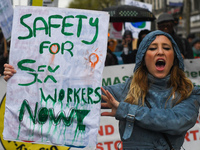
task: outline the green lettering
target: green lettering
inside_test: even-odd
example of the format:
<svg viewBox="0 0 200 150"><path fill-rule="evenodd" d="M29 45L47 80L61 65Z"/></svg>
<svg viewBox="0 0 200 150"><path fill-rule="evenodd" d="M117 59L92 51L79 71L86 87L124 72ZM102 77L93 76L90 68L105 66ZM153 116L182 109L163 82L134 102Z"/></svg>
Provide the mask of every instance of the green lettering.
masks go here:
<svg viewBox="0 0 200 150"><path fill-rule="evenodd" d="M54 70L51 66L48 66L48 71L53 73L61 66L57 65Z"/></svg>
<svg viewBox="0 0 200 150"><path fill-rule="evenodd" d="M23 66L24 63L34 63L37 61L29 59L24 59L22 60L17 63L17 64L20 69L24 71L26 71L37 72L33 69L28 67Z"/></svg>
<svg viewBox="0 0 200 150"><path fill-rule="evenodd" d="M60 19L64 18L60 15L51 15L51 17L50 15L48 19L49 27L49 37L51 37L51 28L59 28L60 26L60 24L53 24L51 23L51 19Z"/></svg>
<svg viewBox="0 0 200 150"><path fill-rule="evenodd" d="M42 107L39 111L38 116L38 122L39 124L43 124L47 121L48 117L48 109L46 107Z"/></svg>
<svg viewBox="0 0 200 150"><path fill-rule="evenodd" d="M27 100L24 100L21 106L19 114L19 121L22 122L24 115L25 111L25 107L26 108L29 114L30 118L35 125L36 123L36 115L37 113L38 101L35 105L34 117L32 111Z"/></svg>
<svg viewBox="0 0 200 150"><path fill-rule="evenodd" d="M48 95L45 99L45 96L43 92L42 88L40 88L41 96L41 100L44 100L46 103L48 99L50 99L55 103L57 100L57 90L56 88L54 94L54 98L50 95Z"/></svg>
<svg viewBox="0 0 200 150"><path fill-rule="evenodd" d="M19 40L22 40L31 38L33 33L32 34L32 30L25 22L24 24L24 19L28 18L33 14L27 14L23 15L20 19L20 23L29 30L29 34L26 36L25 37L21 36L18 37Z"/></svg>
<svg viewBox="0 0 200 150"><path fill-rule="evenodd" d="M93 89L89 87L88 86L87 90L88 104L90 104L90 101L92 105L93 103L93 101L91 97L89 96L93 93Z"/></svg>
<svg viewBox="0 0 200 150"><path fill-rule="evenodd" d="M59 93L59 97L58 101L60 101L60 102L64 99L65 95L65 92L62 88Z"/></svg>
<svg viewBox="0 0 200 150"><path fill-rule="evenodd" d="M72 57L73 55L73 54L71 50L73 49L74 45L71 41L67 41L64 43L62 43L61 50L61 54L64 54L64 50L68 51ZM71 46L71 48L67 49L65 49L65 44L67 44L68 42Z"/></svg>
<svg viewBox="0 0 200 150"><path fill-rule="evenodd" d="M48 33L48 25L43 17L38 17L34 20L33 25L33 34L35 38L36 36L36 31L39 30L45 30L45 35L49 34ZM39 28L36 27L37 21L41 21L43 23L44 27L37 27Z"/></svg>
<svg viewBox="0 0 200 150"><path fill-rule="evenodd" d="M48 75L44 80L44 83L46 83L48 79L50 79L55 83L57 83L57 81L52 75Z"/></svg>
<svg viewBox="0 0 200 150"><path fill-rule="evenodd" d="M67 118L64 111L58 112L60 113L56 116L58 117L55 117L54 110L55 109L49 109L49 116L52 121L53 119L54 124L57 125L61 122L61 119L65 125L66 126L70 126L73 120L74 111L75 111L73 107L69 112L70 112L70 114Z"/></svg>
<svg viewBox="0 0 200 150"><path fill-rule="evenodd" d="M83 124L83 120L87 115L90 111L91 110L75 110L77 118L78 123L77 124L79 130L84 131L85 131L85 125Z"/></svg>
<svg viewBox="0 0 200 150"><path fill-rule="evenodd" d="M86 95L85 90L85 88L82 88L82 101L84 101L84 103L87 103L85 99L84 98L85 93Z"/></svg>
<svg viewBox="0 0 200 150"><path fill-rule="evenodd" d="M44 69L41 68L46 68L46 65L42 65L38 67L38 72L44 72Z"/></svg>
<svg viewBox="0 0 200 150"><path fill-rule="evenodd" d="M87 16L83 15L77 15L76 18L79 18L79 21L77 29L77 37L80 37L81 32L82 28L82 19L87 19Z"/></svg>
<svg viewBox="0 0 200 150"><path fill-rule="evenodd" d="M40 44L40 48L39 53L42 54L43 54L43 50L44 48L48 48L48 46L44 46L44 44L50 44L52 42L48 41L44 41Z"/></svg>
<svg viewBox="0 0 200 150"><path fill-rule="evenodd" d="M63 18L62 25L61 33L67 36L69 36L73 35L73 33L65 32L65 27L70 27L74 25L70 23L65 23L66 21L66 19L70 18L74 18L74 16L70 15L71 16L67 16Z"/></svg>
<svg viewBox="0 0 200 150"><path fill-rule="evenodd" d="M68 88L67 91L67 101L68 103L73 101L72 100L72 99L70 95L72 95L73 91L71 88Z"/></svg>
<svg viewBox="0 0 200 150"><path fill-rule="evenodd" d="M197 72L191 72L191 76L192 78L196 78L198 76Z"/></svg>
<svg viewBox="0 0 200 150"><path fill-rule="evenodd" d="M189 71L185 71L186 76L189 77Z"/></svg>
<svg viewBox="0 0 200 150"><path fill-rule="evenodd" d="M101 88L99 87L97 87L94 92L96 94L94 95L98 97L98 100L97 101L93 101L95 104L100 102L101 100L101 93L98 92L99 89L101 92Z"/></svg>
<svg viewBox="0 0 200 150"><path fill-rule="evenodd" d="M107 78L107 82L103 77L102 86L106 86L111 85L111 78Z"/></svg>
<svg viewBox="0 0 200 150"><path fill-rule="evenodd" d="M81 89L79 88L78 90L74 89L74 102L77 103L75 102L80 103L80 100L79 95L78 95Z"/></svg>
<svg viewBox="0 0 200 150"><path fill-rule="evenodd" d="M115 77L114 80L113 85L116 84L121 83L118 77Z"/></svg>
<svg viewBox="0 0 200 150"><path fill-rule="evenodd" d="M90 17L89 22L90 25L95 27L96 28L96 32L92 40L92 41L89 42L84 40L81 41L85 44L89 44L87 45L92 44L97 40L98 34L98 26L99 20L100 19L96 18L93 24L92 20L93 22L93 18L91 18Z"/></svg>

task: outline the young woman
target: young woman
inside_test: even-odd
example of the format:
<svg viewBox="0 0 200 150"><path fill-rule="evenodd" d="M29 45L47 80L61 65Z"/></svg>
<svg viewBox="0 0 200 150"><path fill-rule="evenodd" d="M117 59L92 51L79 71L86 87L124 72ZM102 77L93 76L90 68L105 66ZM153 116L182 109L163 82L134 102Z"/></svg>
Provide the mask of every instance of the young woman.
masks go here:
<svg viewBox="0 0 200 150"><path fill-rule="evenodd" d="M102 107L107 107L112 109L112 111L102 113L102 116L114 116L119 122L119 130L122 142L123 142L123 149L128 150L169 150L171 149L180 150L183 143L186 132L195 125L199 111L200 91L199 87L194 87L191 81L185 76L183 59L177 45L170 35L164 32L158 30L152 32L145 36L139 47L136 58L136 62L134 70L134 74L132 78L128 79L125 83L109 86L102 88L103 93L102 98L106 102L102 103Z"/></svg>

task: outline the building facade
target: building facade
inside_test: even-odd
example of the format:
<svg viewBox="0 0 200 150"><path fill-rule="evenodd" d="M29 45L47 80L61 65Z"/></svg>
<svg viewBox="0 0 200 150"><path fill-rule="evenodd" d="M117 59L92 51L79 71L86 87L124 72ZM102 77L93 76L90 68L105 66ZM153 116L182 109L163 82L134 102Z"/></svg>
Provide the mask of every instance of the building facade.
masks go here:
<svg viewBox="0 0 200 150"><path fill-rule="evenodd" d="M136 0L138 1L146 3L152 4L153 12L156 18L162 13L165 12L172 14L176 20L177 24L176 29L175 29L180 36L185 37L190 33L194 33L196 36L200 37L200 1L198 0ZM157 29L156 24L156 20L153 24L152 22L152 30L153 30Z"/></svg>

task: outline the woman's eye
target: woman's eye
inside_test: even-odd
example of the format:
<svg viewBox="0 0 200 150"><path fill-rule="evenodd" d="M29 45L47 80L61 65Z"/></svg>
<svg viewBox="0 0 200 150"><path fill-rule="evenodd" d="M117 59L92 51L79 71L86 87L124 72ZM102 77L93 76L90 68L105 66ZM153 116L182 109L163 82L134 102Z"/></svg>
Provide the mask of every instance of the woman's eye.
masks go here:
<svg viewBox="0 0 200 150"><path fill-rule="evenodd" d="M163 47L163 49L168 50L172 49L169 47Z"/></svg>
<svg viewBox="0 0 200 150"><path fill-rule="evenodd" d="M152 51L158 49L155 47L150 47L147 49Z"/></svg>

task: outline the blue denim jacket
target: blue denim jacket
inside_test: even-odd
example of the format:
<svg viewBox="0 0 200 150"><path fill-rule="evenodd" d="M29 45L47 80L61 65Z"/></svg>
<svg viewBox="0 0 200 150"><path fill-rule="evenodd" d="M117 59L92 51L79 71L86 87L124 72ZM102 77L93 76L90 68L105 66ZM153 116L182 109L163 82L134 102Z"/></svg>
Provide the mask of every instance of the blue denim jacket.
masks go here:
<svg viewBox="0 0 200 150"><path fill-rule="evenodd" d="M183 143L186 132L195 125L199 111L200 89L197 87L195 87L190 97L178 104L174 106L175 102L170 99L166 102L171 92L171 88L167 88L167 83L170 77L170 75L163 79L155 79L152 75L148 75L148 79L150 84L150 88L146 98L152 106L152 109L148 108L146 105L144 106L135 105L124 102L126 96L128 92L129 86L131 81L130 77L125 83L104 87L107 90L114 96L116 100L120 101L115 118L119 121L119 130L121 139L123 142L123 148L130 150L170 150L169 146L161 133L165 133L173 146L176 150L180 150Z"/></svg>

